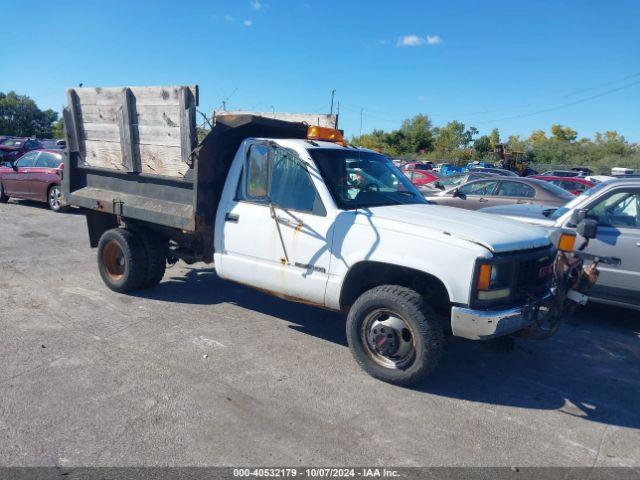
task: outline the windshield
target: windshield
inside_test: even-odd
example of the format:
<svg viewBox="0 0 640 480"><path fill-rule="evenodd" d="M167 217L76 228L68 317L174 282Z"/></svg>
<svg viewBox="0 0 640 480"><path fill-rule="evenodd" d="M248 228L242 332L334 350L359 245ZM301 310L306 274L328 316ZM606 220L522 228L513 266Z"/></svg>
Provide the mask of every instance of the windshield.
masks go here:
<svg viewBox="0 0 640 480"><path fill-rule="evenodd" d="M310 154L316 163L334 199L339 207L343 209L353 209L367 207L405 204L428 203L402 172L387 158L376 153L344 148L346 149L309 149Z"/></svg>
<svg viewBox="0 0 640 480"><path fill-rule="evenodd" d="M607 182L603 182L598 184L591 188L582 192L578 197L574 196L572 200L564 206L560 207L553 212L549 217L551 219L556 220L583 202L584 200L603 188L607 185Z"/></svg>
<svg viewBox="0 0 640 480"><path fill-rule="evenodd" d="M1 146L10 147L19 147L23 144L23 140L11 139L6 139L0 144Z"/></svg>
<svg viewBox="0 0 640 480"><path fill-rule="evenodd" d="M545 181L539 181L538 185L543 189L549 192L553 195L562 199L571 200L575 199L575 196L566 190L552 183Z"/></svg>

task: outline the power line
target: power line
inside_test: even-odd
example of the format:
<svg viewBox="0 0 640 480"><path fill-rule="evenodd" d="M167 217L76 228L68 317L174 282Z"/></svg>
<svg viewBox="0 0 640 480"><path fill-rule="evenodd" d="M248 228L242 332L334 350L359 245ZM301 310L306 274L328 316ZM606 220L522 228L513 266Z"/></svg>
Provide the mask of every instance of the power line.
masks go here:
<svg viewBox="0 0 640 480"><path fill-rule="evenodd" d="M634 86L640 84L640 80L598 94L575 101L528 113L514 116L480 122L474 122L477 124L484 124L517 119L525 118L572 106L586 102L598 98L615 93L617 92Z"/></svg>
<svg viewBox="0 0 640 480"><path fill-rule="evenodd" d="M565 98L587 92L599 89L617 83L631 79L640 76L640 72L631 75L604 83L591 87L572 92L564 95Z"/></svg>

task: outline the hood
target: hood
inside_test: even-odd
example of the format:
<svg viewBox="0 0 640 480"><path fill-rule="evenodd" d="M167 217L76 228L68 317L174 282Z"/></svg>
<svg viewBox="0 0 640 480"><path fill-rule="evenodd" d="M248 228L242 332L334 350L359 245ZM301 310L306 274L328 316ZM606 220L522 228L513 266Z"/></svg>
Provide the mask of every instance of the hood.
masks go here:
<svg viewBox="0 0 640 480"><path fill-rule="evenodd" d="M480 245L494 253L506 252L538 248L551 245L545 230L519 222L502 218L498 216L451 207L435 205L412 204L406 205L375 207L361 210L366 215L369 211L376 226L402 231L407 231L406 225L437 232Z"/></svg>
<svg viewBox="0 0 640 480"><path fill-rule="evenodd" d="M518 204L516 205L511 205L497 206L480 209L479 212L497 215L507 218L527 223L546 227L555 225L555 220L550 219L549 215L556 211L559 207L551 205L529 204Z"/></svg>

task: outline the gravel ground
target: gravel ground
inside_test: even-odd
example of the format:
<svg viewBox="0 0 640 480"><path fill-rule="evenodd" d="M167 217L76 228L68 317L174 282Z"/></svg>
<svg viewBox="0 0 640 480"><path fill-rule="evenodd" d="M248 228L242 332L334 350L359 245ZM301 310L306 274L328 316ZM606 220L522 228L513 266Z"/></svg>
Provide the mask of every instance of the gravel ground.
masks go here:
<svg viewBox="0 0 640 480"><path fill-rule="evenodd" d="M89 248L84 217L75 213L57 215L34 203L13 201L0 207L0 466L258 465L529 466L640 466L640 313L592 304L579 311L553 339L543 342L517 341L514 352L505 353L457 338L447 342L442 367L426 383L410 389L386 385L364 374L356 365L346 345L343 318L337 314L286 302L217 278L210 265L175 265L158 287L130 296L108 291L98 276L94 252Z"/></svg>

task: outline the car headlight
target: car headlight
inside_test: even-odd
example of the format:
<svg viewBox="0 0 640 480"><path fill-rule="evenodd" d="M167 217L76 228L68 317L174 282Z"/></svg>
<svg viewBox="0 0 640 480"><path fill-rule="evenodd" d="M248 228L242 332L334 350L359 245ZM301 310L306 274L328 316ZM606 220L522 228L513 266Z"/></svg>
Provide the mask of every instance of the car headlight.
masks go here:
<svg viewBox="0 0 640 480"><path fill-rule="evenodd" d="M479 266L476 286L477 292L477 299L483 301L488 301L506 298L511 295L511 287L514 269L512 263L498 263L492 264L488 263L484 263Z"/></svg>

